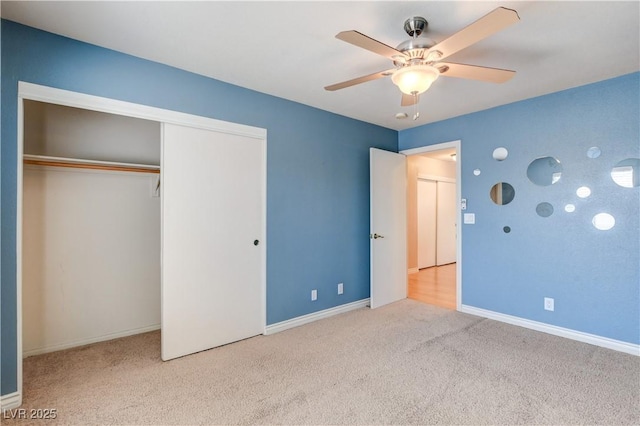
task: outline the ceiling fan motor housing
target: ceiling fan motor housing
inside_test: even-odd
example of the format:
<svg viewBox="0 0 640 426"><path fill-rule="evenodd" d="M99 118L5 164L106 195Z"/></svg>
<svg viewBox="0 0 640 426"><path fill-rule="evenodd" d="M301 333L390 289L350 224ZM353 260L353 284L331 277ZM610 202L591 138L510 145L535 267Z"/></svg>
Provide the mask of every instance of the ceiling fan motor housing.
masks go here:
<svg viewBox="0 0 640 426"><path fill-rule="evenodd" d="M417 16L406 19L404 25L404 29L408 35L412 37L416 37L420 35L427 28L428 24L425 18Z"/></svg>
<svg viewBox="0 0 640 426"><path fill-rule="evenodd" d="M436 44L432 39L420 35L427 29L428 23L425 18L417 16L406 19L404 25L404 29L408 35L412 37L412 38L401 43L397 46L397 50L404 53L404 57L395 59L393 63L397 66L422 63L425 59L425 53Z"/></svg>
<svg viewBox="0 0 640 426"><path fill-rule="evenodd" d="M425 55L432 47L436 45L436 41L424 36L420 36L405 41L399 44L396 49L404 54L405 58L399 58L393 62L397 66L413 62L417 62L419 63L428 58Z"/></svg>

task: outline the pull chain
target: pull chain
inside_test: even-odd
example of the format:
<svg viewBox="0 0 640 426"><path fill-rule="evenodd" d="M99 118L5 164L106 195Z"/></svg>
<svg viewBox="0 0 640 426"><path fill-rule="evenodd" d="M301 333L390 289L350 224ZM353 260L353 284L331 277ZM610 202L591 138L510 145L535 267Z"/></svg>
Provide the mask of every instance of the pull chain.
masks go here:
<svg viewBox="0 0 640 426"><path fill-rule="evenodd" d="M412 94L414 98L414 112L413 119L414 121L418 119L416 118L419 118L418 103L418 94L417 92L413 92Z"/></svg>

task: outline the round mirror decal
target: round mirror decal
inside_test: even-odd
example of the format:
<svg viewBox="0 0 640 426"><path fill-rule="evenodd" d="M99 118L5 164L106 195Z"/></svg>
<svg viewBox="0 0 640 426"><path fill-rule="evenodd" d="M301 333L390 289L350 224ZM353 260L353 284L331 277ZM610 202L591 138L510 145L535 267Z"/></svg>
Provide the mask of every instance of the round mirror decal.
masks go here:
<svg viewBox="0 0 640 426"><path fill-rule="evenodd" d="M508 151L507 149L503 147L499 147L494 150L492 155L495 160L498 161L502 161L506 159L508 155Z"/></svg>
<svg viewBox="0 0 640 426"><path fill-rule="evenodd" d="M515 190L511 184L504 182L501 182L494 184L490 191L490 197L495 204L500 205L505 205L510 203L514 199L515 195Z"/></svg>
<svg viewBox="0 0 640 426"><path fill-rule="evenodd" d="M589 187L583 186L581 187L579 187L576 191L576 195L580 198L586 198L590 196L591 195L591 191Z"/></svg>
<svg viewBox="0 0 640 426"><path fill-rule="evenodd" d="M640 186L640 159L636 158L628 158L617 163L611 170L611 176L615 183L626 188L631 188Z"/></svg>
<svg viewBox="0 0 640 426"><path fill-rule="evenodd" d="M587 150L587 154L588 158L594 159L599 157L601 155L601 151L600 148L593 146L595 147L591 147Z"/></svg>
<svg viewBox="0 0 640 426"><path fill-rule="evenodd" d="M479 169L475 169L474 168L473 173L475 176L479 176L481 174L481 170Z"/></svg>
<svg viewBox="0 0 640 426"><path fill-rule="evenodd" d="M610 230L615 224L615 218L611 215L607 213L600 213L593 216L592 222L595 228L599 230Z"/></svg>
<svg viewBox="0 0 640 426"><path fill-rule="evenodd" d="M554 184L560 180L563 171L562 164L554 157L547 156L535 159L529 165L527 169L527 176L532 183L541 186L548 186Z"/></svg>
<svg viewBox="0 0 640 426"><path fill-rule="evenodd" d="M552 215L554 211L553 207L550 203L546 202L542 202L537 205L536 209L536 213L541 217L548 217Z"/></svg>
<svg viewBox="0 0 640 426"><path fill-rule="evenodd" d="M564 208L565 211L569 213L575 212L576 208L574 204L566 204Z"/></svg>

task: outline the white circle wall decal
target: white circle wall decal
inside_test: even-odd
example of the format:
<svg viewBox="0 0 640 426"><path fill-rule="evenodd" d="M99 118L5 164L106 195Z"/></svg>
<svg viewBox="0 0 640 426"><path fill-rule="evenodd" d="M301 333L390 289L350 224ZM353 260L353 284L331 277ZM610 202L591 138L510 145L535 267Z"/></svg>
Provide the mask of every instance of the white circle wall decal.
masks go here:
<svg viewBox="0 0 640 426"><path fill-rule="evenodd" d="M494 159L498 161L502 161L506 159L508 155L508 151L507 149L503 147L499 147L494 150L492 155Z"/></svg>
<svg viewBox="0 0 640 426"><path fill-rule="evenodd" d="M599 230L609 230L614 227L615 223L615 218L611 215L607 213L599 213L594 216L592 220L593 225Z"/></svg>
<svg viewBox="0 0 640 426"><path fill-rule="evenodd" d="M578 188L576 192L577 196L581 198L586 198L590 196L591 194L591 190L589 187L583 186L579 188Z"/></svg>

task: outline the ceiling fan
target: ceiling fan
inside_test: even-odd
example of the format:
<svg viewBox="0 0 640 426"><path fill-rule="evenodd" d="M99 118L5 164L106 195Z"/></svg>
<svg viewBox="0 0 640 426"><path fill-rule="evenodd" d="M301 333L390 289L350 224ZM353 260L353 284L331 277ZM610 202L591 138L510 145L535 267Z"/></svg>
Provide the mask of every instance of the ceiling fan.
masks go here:
<svg viewBox="0 0 640 426"><path fill-rule="evenodd" d="M429 23L422 17L413 17L405 20L404 29L411 38L394 48L354 30L340 32L335 37L339 39L383 56L393 61L393 68L324 87L326 91L334 91L384 77L389 76L402 92L401 106L409 106L417 104L420 94L426 91L439 76L463 78L496 83L503 83L512 78L516 71L440 61L520 20L516 10L499 7L448 38L438 43L422 35ZM414 119L419 115L416 111Z"/></svg>

